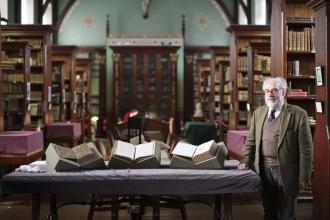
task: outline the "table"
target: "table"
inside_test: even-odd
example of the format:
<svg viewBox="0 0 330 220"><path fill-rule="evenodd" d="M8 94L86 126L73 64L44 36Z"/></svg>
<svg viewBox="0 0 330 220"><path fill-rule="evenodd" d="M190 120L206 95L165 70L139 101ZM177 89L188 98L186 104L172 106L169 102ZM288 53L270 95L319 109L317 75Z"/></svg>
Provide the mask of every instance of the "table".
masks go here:
<svg viewBox="0 0 330 220"><path fill-rule="evenodd" d="M192 121L194 122L186 122L184 128L185 137L187 141L191 144L195 145L199 145L208 141L213 140L217 141L217 130L215 124L213 124L206 122L198 122Z"/></svg>
<svg viewBox="0 0 330 220"><path fill-rule="evenodd" d="M205 170L173 169L166 168L164 169L121 169L87 170L75 172L41 173L29 173L13 172L3 177L1 184L2 194L31 193L33 198L32 209L32 220L39 219L40 207L40 194L51 194L51 213L57 217L56 200L56 195L75 192L82 193L125 195L153 195L157 196L164 195L192 194L197 195L216 195L216 207L220 210L220 195L227 195L228 199L226 204L225 213L226 218L231 220L231 205L230 194L235 193L258 192L260 189L260 179L258 175L250 170L241 171L237 169L217 170ZM159 215L154 215L154 220L159 219ZM111 219L118 219L118 216L113 215Z"/></svg>
<svg viewBox="0 0 330 220"><path fill-rule="evenodd" d="M73 147L78 144L79 139L80 140L82 133L81 123L77 122L53 122L55 123L51 123L46 126L46 138L48 143L51 142L58 144L65 143L69 144L70 147Z"/></svg>
<svg viewBox="0 0 330 220"><path fill-rule="evenodd" d="M43 149L44 145L43 140L43 131L6 131L0 133L0 160L2 164L9 164L16 165L27 164L43 156Z"/></svg>
<svg viewBox="0 0 330 220"><path fill-rule="evenodd" d="M227 143L228 155L232 158L238 160L239 160L242 158L243 148L246 138L248 134L248 130L228 130L227 133Z"/></svg>

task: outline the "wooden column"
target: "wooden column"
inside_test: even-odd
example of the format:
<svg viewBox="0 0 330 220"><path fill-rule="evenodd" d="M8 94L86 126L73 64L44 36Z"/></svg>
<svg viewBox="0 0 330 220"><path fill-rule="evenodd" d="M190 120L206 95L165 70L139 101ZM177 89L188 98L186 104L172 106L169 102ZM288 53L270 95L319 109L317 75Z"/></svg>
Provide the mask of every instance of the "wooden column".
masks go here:
<svg viewBox="0 0 330 220"><path fill-rule="evenodd" d="M315 12L315 47L316 51L315 60L315 66L322 66L323 71L323 86L316 86L316 102L322 102L323 113L316 113L316 122L314 138L314 162L313 185L313 219L318 219L323 220L330 219L330 213L329 209L330 205L329 201L330 199L330 186L329 188L330 180L330 144L329 131L330 121L329 114L330 116L329 99L330 89L329 80L330 74L329 70L330 64L330 47L328 47L330 40L329 36L330 32L330 0L313 0L308 2L308 6L312 7Z"/></svg>

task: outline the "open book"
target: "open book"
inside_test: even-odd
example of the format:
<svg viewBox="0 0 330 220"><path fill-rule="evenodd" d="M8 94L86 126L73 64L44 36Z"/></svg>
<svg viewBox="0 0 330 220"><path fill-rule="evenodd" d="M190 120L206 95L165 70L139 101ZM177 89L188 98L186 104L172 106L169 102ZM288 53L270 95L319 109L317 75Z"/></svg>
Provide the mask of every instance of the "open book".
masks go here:
<svg viewBox="0 0 330 220"><path fill-rule="evenodd" d="M194 163L198 163L200 162L208 159L214 157L217 151L217 144L212 140L197 146L187 143L178 143L174 149L172 153L174 155L186 157L191 158L191 159Z"/></svg>
<svg viewBox="0 0 330 220"><path fill-rule="evenodd" d="M84 169L105 168L105 163L102 156L98 150L97 150L95 145L91 142L76 146L72 148L63 147L52 143L50 143L46 151L46 160L47 170L52 171L52 170L59 171L71 170L83 168Z"/></svg>
<svg viewBox="0 0 330 220"><path fill-rule="evenodd" d="M114 147L113 146L111 157L109 163L109 167L114 168L129 168L133 167L148 168L154 168L159 167L160 161L160 145L156 142L149 142L141 144L136 145L129 143L121 141L117 141Z"/></svg>
<svg viewBox="0 0 330 220"><path fill-rule="evenodd" d="M170 165L171 168L187 168L208 169L221 169L224 165L224 161L227 155L227 150L224 142L216 143L212 140L197 146L186 143L178 143L172 152L172 159Z"/></svg>

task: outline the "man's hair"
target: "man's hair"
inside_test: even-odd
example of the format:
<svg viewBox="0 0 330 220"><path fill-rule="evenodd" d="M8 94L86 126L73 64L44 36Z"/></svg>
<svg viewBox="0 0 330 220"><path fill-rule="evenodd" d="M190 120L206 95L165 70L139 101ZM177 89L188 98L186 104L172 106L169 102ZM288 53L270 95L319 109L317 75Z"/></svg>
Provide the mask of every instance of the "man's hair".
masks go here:
<svg viewBox="0 0 330 220"><path fill-rule="evenodd" d="M287 81L282 77L269 77L271 78L267 78L263 83L263 88L262 86L263 90L265 89L265 85L271 81L276 80L277 87L280 89L283 89L286 93L287 89Z"/></svg>

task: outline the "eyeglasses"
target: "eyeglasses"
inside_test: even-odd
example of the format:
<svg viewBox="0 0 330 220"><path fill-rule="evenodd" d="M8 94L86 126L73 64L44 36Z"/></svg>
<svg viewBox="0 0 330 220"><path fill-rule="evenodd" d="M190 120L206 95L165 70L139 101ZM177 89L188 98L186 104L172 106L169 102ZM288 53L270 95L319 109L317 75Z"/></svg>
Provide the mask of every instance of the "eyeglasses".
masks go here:
<svg viewBox="0 0 330 220"><path fill-rule="evenodd" d="M281 90L283 89L274 88L270 90L269 89L265 89L264 92L266 94L270 94L271 93L275 95L279 93L280 89Z"/></svg>

